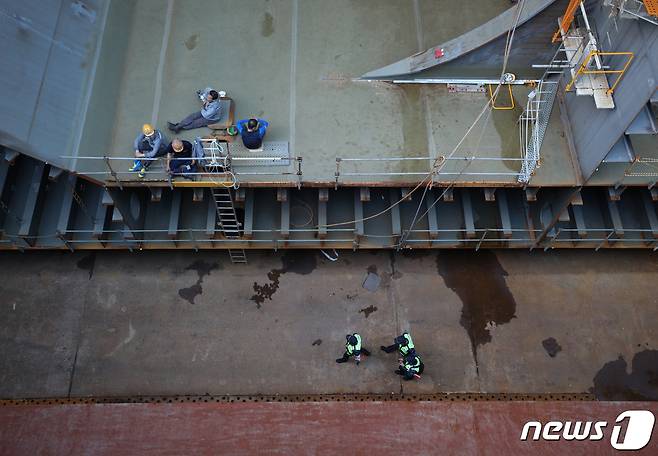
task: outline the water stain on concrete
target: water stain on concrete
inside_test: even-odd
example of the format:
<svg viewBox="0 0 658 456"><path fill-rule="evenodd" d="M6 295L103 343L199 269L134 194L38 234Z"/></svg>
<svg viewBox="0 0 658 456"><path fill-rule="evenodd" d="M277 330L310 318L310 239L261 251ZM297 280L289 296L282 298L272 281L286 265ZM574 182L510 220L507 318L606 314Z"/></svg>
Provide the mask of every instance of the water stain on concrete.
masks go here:
<svg viewBox="0 0 658 456"><path fill-rule="evenodd" d="M253 285L253 289L255 293L250 299L256 303L258 309L260 309L262 304L266 299L271 300L273 295L279 289L281 270L279 269L275 269L270 271L267 275L270 282L262 285L260 285L255 281Z"/></svg>
<svg viewBox="0 0 658 456"><path fill-rule="evenodd" d="M256 294L249 298L257 304L257 308L261 308L261 304L267 299L272 301L272 297L279 287L280 279L281 275L289 272L302 275L306 275L312 273L317 267L317 258L315 253L303 251L288 251L281 258L282 264L282 268L278 269L273 269L267 274L270 281L271 282L261 285L254 281L253 288Z"/></svg>
<svg viewBox="0 0 658 456"><path fill-rule="evenodd" d="M211 271L220 268L218 263L209 263L202 260L197 260L184 269L187 270L193 270L197 272L198 278L195 284L189 287L179 289L178 293L180 297L186 300L191 304L195 304L195 298L203 292L202 284L205 276L209 275Z"/></svg>
<svg viewBox="0 0 658 456"><path fill-rule="evenodd" d="M476 366L476 370L479 374L477 351L478 347L492 341L491 330L496 326L510 322L515 317L516 305L514 297L508 288L505 279L508 274L501 266L495 254L489 251L472 252L450 251L438 253L436 261L438 271L447 286L458 295L463 304L460 323L465 328L471 342L472 352Z"/></svg>
<svg viewBox="0 0 658 456"><path fill-rule="evenodd" d="M650 401L658 401L658 350L644 350L635 354L633 358L630 373L627 372L627 361L621 356L616 360L606 363L599 371L593 379L593 387L588 390L599 400L614 401L631 401L635 400Z"/></svg>
<svg viewBox="0 0 658 456"><path fill-rule="evenodd" d="M366 319L369 315L378 310L377 306L371 305L367 307L360 310L359 309L359 313L363 313Z"/></svg>
<svg viewBox="0 0 658 456"><path fill-rule="evenodd" d="M558 352L562 351L562 347L558 343L554 337L550 337L542 341L542 345L545 350L550 357L553 358L557 355Z"/></svg>
<svg viewBox="0 0 658 456"><path fill-rule="evenodd" d="M192 50L197 46L199 37L199 34L193 34L185 40L184 44L188 50Z"/></svg>
<svg viewBox="0 0 658 456"><path fill-rule="evenodd" d="M261 35L264 37L268 37L273 34L275 30L274 23L274 19L272 15L267 11L264 15L261 26Z"/></svg>
<svg viewBox="0 0 658 456"><path fill-rule="evenodd" d="M96 252L92 252L87 255L81 259L77 263L77 267L84 270L87 270L89 274L89 281L93 276L96 258Z"/></svg>
<svg viewBox="0 0 658 456"><path fill-rule="evenodd" d="M312 273L317 267L317 258L316 253L304 251L289 251L282 256L281 259L283 266L282 273L287 273L289 272L302 275L306 275Z"/></svg>
<svg viewBox="0 0 658 456"><path fill-rule="evenodd" d="M312 346L317 346L321 345L322 341L321 339L315 339L317 340L313 341Z"/></svg>

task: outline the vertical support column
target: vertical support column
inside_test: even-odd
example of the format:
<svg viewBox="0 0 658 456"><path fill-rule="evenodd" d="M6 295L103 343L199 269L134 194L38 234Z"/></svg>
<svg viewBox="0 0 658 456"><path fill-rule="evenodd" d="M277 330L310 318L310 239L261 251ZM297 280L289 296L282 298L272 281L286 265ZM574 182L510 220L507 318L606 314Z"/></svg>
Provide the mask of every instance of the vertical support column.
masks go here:
<svg viewBox="0 0 658 456"><path fill-rule="evenodd" d="M66 238L73 205L74 195L77 183L77 177L72 174L66 175L66 184L68 188L62 195L62 203L57 224L56 232L62 241L66 242Z"/></svg>
<svg viewBox="0 0 658 456"><path fill-rule="evenodd" d="M433 198L433 191L430 191L425 200L427 209L428 227L429 231L429 235L431 239L436 239L439 237L438 226L437 212L435 202L435 198Z"/></svg>
<svg viewBox="0 0 658 456"><path fill-rule="evenodd" d="M360 197L360 193L359 189L354 189L354 216L355 222L354 226L355 236L357 243L364 234L363 210L363 206Z"/></svg>
<svg viewBox="0 0 658 456"><path fill-rule="evenodd" d="M250 188L243 194L244 202L244 225L243 236L247 239L253 239L254 212L254 205L255 203L254 190Z"/></svg>
<svg viewBox="0 0 658 456"><path fill-rule="evenodd" d="M211 239L215 239L215 234L217 223L217 213L216 204L213 197L211 196L207 198L207 206L206 227L205 234L207 238Z"/></svg>
<svg viewBox="0 0 658 456"><path fill-rule="evenodd" d="M168 237L173 240L177 239L179 225L180 213L182 197L182 192L180 189L176 190L176 189L172 191L172 198L170 214L169 218Z"/></svg>
<svg viewBox="0 0 658 456"><path fill-rule="evenodd" d="M278 198L281 203L281 210L280 214L281 226L281 236L286 239L290 237L290 199L288 193L288 189L283 188L279 188L277 194L278 194Z"/></svg>
<svg viewBox="0 0 658 456"><path fill-rule="evenodd" d="M320 188L318 194L318 235L320 239L325 239L327 236L327 207L329 196L328 189L324 188Z"/></svg>
<svg viewBox="0 0 658 456"><path fill-rule="evenodd" d="M402 233L401 224L400 209L400 205L396 205L390 210L391 216L391 229L393 240L393 244L396 245L398 244ZM398 189L391 188L389 192L390 198L390 205L394 204L400 200L400 194Z"/></svg>
<svg viewBox="0 0 658 456"><path fill-rule="evenodd" d="M461 197L463 212L463 216L464 220L466 237L471 238L475 237L476 233L475 232L474 219L471 198L470 192L468 188L462 188L460 194L461 192Z"/></svg>
<svg viewBox="0 0 658 456"><path fill-rule="evenodd" d="M505 190L501 188L497 191L498 195L497 197L499 213L501 222L501 227L503 231L503 236L507 238L511 238L513 234L511 225L511 221L508 203L508 196Z"/></svg>
<svg viewBox="0 0 658 456"><path fill-rule="evenodd" d="M27 194L24 207L21 216L21 220L17 235L25 239L23 240L30 245L32 244L31 236L34 236L39 222L38 206L39 201L43 199L42 189L45 173L45 164L42 162L34 162L34 168L30 178L31 180Z"/></svg>

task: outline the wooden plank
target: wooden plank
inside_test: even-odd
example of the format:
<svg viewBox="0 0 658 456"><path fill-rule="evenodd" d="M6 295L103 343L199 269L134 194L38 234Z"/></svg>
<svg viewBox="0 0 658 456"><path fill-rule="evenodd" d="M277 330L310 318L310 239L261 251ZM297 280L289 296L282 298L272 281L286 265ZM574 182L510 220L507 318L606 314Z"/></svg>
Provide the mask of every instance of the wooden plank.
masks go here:
<svg viewBox="0 0 658 456"><path fill-rule="evenodd" d="M193 202L199 202L203 201L204 197L205 189L201 187L197 187L193 188Z"/></svg>
<svg viewBox="0 0 658 456"><path fill-rule="evenodd" d="M150 198L152 202L159 202L161 201L162 191L162 187L149 187L151 194L151 198Z"/></svg>
<svg viewBox="0 0 658 456"><path fill-rule="evenodd" d="M325 188L320 188L318 192L319 200L320 201L324 202L328 202L329 198L329 189Z"/></svg>
<svg viewBox="0 0 658 456"><path fill-rule="evenodd" d="M485 201L489 202L493 202L496 201L495 192L496 192L496 188L484 188L484 191Z"/></svg>
<svg viewBox="0 0 658 456"><path fill-rule="evenodd" d="M361 187L360 190L360 197L362 202L367 202L371 201L370 196L370 192L368 187Z"/></svg>
<svg viewBox="0 0 658 456"><path fill-rule="evenodd" d="M288 197L288 190L289 189L280 187L278 188L277 189L277 201L280 202L287 201Z"/></svg>

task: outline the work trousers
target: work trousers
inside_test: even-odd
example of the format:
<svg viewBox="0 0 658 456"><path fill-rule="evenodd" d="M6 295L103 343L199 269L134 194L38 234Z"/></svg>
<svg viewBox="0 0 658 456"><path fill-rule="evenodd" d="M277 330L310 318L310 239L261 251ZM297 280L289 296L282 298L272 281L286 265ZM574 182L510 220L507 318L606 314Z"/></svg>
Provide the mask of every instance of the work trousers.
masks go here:
<svg viewBox="0 0 658 456"><path fill-rule="evenodd" d="M217 122L216 120L209 120L203 117L200 110L189 115L182 120L176 126L181 129L186 130L194 129L204 127Z"/></svg>
<svg viewBox="0 0 658 456"><path fill-rule="evenodd" d="M344 362L348 361L351 356L354 356L354 354L349 354L346 352L345 352L339 362ZM371 352L364 348L361 348L361 354L363 354L367 356L371 356Z"/></svg>
<svg viewBox="0 0 658 456"><path fill-rule="evenodd" d="M144 141L139 144L138 150L145 154L152 151L150 144L146 141ZM135 166L142 166L147 169L155 160L145 160L135 159ZM152 158L160 157L166 155L166 147L163 142L160 148Z"/></svg>

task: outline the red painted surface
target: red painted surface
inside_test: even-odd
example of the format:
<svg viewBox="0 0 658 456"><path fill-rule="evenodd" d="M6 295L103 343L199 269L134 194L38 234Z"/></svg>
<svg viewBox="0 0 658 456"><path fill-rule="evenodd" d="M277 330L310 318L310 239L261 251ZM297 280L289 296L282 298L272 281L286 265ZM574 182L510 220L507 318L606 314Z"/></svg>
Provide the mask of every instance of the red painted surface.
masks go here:
<svg viewBox="0 0 658 456"><path fill-rule="evenodd" d="M322 402L318 403L251 403L59 405L47 406L5 406L0 409L0 454L17 455L60 454L177 454L228 454L235 455L260 453L293 454L414 454L489 454L499 456L526 454L618 454L610 445L612 426L617 415L625 410L650 409L658 419L658 403L541 402ZM520 434L526 420L548 421L557 419L608 421L602 441L519 441ZM654 429L652 441L640 454L658 454L658 431Z"/></svg>

